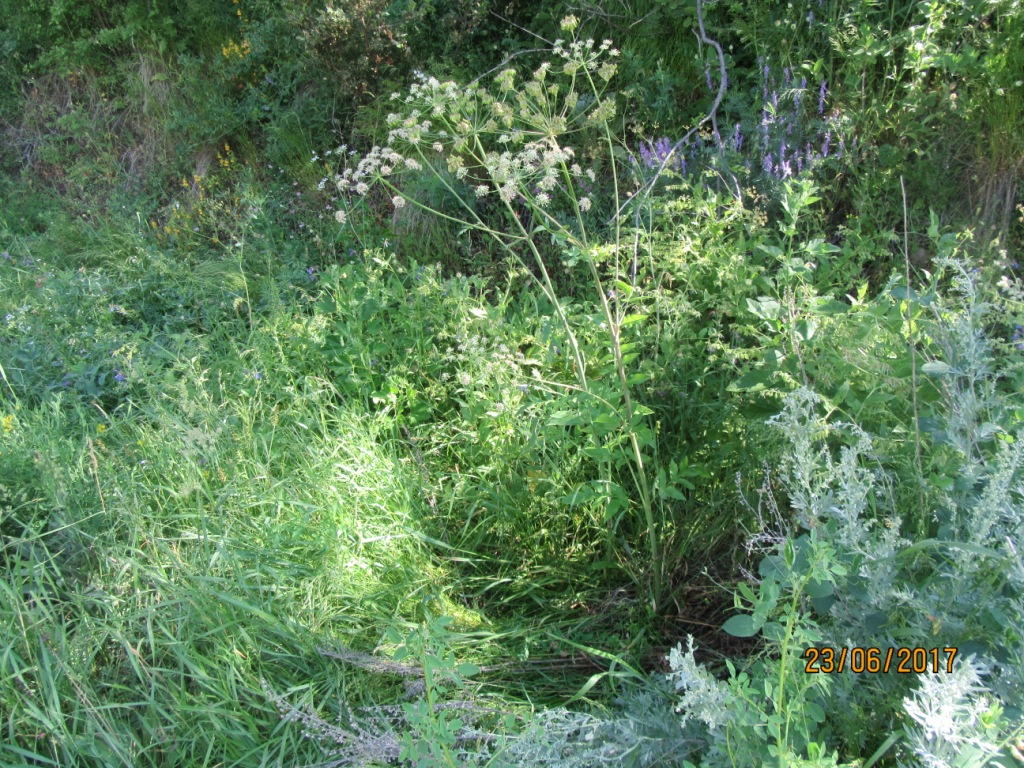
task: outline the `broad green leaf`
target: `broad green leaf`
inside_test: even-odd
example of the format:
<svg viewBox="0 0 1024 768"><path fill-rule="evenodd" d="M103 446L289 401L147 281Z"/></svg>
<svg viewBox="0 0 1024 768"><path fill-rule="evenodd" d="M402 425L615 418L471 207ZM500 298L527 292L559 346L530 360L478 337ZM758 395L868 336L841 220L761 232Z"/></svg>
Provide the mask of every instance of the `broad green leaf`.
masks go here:
<svg viewBox="0 0 1024 768"><path fill-rule="evenodd" d="M623 318L620 323L620 327L626 327L633 324L641 322L647 319L647 315L641 314L631 314Z"/></svg>
<svg viewBox="0 0 1024 768"><path fill-rule="evenodd" d="M723 624L722 629L728 634L735 637L752 637L761 629L761 623L755 623L754 618L750 615L739 615L731 618Z"/></svg>

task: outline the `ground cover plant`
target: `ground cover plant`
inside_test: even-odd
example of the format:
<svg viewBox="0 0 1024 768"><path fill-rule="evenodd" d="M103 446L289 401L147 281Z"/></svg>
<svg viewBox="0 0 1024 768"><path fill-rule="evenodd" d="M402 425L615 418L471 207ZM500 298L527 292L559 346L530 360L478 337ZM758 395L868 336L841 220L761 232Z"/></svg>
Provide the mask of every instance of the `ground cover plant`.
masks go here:
<svg viewBox="0 0 1024 768"><path fill-rule="evenodd" d="M1024 9L1011 0L911 3L392 3L97 3L87 7L44 0L0 7L0 166L0 763L13 766L530 765L1010 766L1024 762L1024 528L1024 296L1020 268Z"/></svg>

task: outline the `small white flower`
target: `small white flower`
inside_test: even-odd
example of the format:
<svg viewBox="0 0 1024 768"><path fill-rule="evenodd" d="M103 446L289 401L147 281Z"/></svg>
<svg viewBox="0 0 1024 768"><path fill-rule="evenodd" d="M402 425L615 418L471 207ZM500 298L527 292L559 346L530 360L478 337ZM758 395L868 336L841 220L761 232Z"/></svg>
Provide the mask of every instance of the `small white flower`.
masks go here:
<svg viewBox="0 0 1024 768"><path fill-rule="evenodd" d="M475 193L478 198L482 198L488 194L489 190L487 186L482 184L475 187Z"/></svg>
<svg viewBox="0 0 1024 768"><path fill-rule="evenodd" d="M340 224L346 224L346 214L344 210L338 209L335 213L335 217L336 221Z"/></svg>
<svg viewBox="0 0 1024 768"><path fill-rule="evenodd" d="M400 209L406 205L406 201L403 197L399 195L392 196L392 203L396 209Z"/></svg>
<svg viewBox="0 0 1024 768"><path fill-rule="evenodd" d="M588 197L584 197L579 200L579 208L581 212L585 212L589 211L592 205L591 201Z"/></svg>
<svg viewBox="0 0 1024 768"><path fill-rule="evenodd" d="M543 208L549 205L551 201L551 197L545 192L541 192L536 196L535 201L539 207Z"/></svg>
<svg viewBox="0 0 1024 768"><path fill-rule="evenodd" d="M368 185L364 182L360 182L355 185L355 192L360 195L366 194L369 190Z"/></svg>

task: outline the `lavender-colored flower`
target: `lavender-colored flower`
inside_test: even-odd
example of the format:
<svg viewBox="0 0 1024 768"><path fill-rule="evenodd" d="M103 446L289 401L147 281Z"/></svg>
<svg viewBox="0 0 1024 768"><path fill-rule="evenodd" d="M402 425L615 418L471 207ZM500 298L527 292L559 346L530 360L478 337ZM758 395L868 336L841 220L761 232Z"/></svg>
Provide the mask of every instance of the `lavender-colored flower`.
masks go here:
<svg viewBox="0 0 1024 768"><path fill-rule="evenodd" d="M705 68L706 82L709 91L714 91L715 89L712 82L710 64L708 63Z"/></svg>
<svg viewBox="0 0 1024 768"><path fill-rule="evenodd" d="M807 21L809 25L813 25L814 21L814 15L813 10L809 11L807 17Z"/></svg>
<svg viewBox="0 0 1024 768"><path fill-rule="evenodd" d="M765 157L763 165L764 171L768 174L772 174L773 170L773 163L772 154L768 153Z"/></svg>
<svg viewBox="0 0 1024 768"><path fill-rule="evenodd" d="M114 380L119 383L126 381L127 377L125 375L122 371L119 370L115 372Z"/></svg>
<svg viewBox="0 0 1024 768"><path fill-rule="evenodd" d="M797 156L797 165L798 173L802 173L804 169L804 158L801 156Z"/></svg>
<svg viewBox="0 0 1024 768"><path fill-rule="evenodd" d="M1018 324L1015 328L1012 338L1015 348L1020 351L1024 351L1024 326Z"/></svg>
<svg viewBox="0 0 1024 768"><path fill-rule="evenodd" d="M642 162L646 167L651 168L653 158L650 149L643 143L641 143L639 149Z"/></svg>
<svg viewBox="0 0 1024 768"><path fill-rule="evenodd" d="M778 108L778 96L776 91L773 91L771 97L773 107L777 112Z"/></svg>
<svg viewBox="0 0 1024 768"><path fill-rule="evenodd" d="M827 87L827 82L823 79L820 86L819 93L819 97L818 114L821 115L824 113L825 102L825 98Z"/></svg>
<svg viewBox="0 0 1024 768"><path fill-rule="evenodd" d="M740 129L740 123L735 124L733 139L733 150L738 151L742 148L743 136Z"/></svg>
<svg viewBox="0 0 1024 768"><path fill-rule="evenodd" d="M831 131L827 131L825 135L823 144L822 149L822 156L828 158L831 139Z"/></svg>
<svg viewBox="0 0 1024 768"><path fill-rule="evenodd" d="M788 66L784 68L784 83L786 88L790 87L791 79L791 70Z"/></svg>

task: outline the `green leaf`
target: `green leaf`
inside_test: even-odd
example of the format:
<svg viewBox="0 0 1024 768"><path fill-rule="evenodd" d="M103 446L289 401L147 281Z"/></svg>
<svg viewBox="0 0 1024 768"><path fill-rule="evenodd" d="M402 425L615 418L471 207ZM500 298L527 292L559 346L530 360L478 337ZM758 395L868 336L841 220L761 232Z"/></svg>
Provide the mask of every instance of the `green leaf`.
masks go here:
<svg viewBox="0 0 1024 768"><path fill-rule="evenodd" d="M820 304L814 308L814 313L825 316L834 316L846 313L851 309L850 305L838 300L832 299Z"/></svg>
<svg viewBox="0 0 1024 768"><path fill-rule="evenodd" d="M821 598L829 596L833 594L833 586L830 582L811 579L808 583L805 590L806 594L812 598Z"/></svg>
<svg viewBox="0 0 1024 768"><path fill-rule="evenodd" d="M472 677L480 673L481 669L476 665L469 663L459 663L456 668L456 673L465 678Z"/></svg>
<svg viewBox="0 0 1024 768"><path fill-rule="evenodd" d="M804 701L803 706L803 714L806 719L814 723L823 723L825 720L825 714L822 708L816 703L808 701Z"/></svg>
<svg viewBox="0 0 1024 768"><path fill-rule="evenodd" d="M819 615L823 615L827 614L835 603L836 599L834 595L830 595L822 597L810 599L812 605Z"/></svg>
<svg viewBox="0 0 1024 768"><path fill-rule="evenodd" d="M747 299L747 308L756 316L766 320L776 320L781 315L782 309L780 302L774 299L767 297L760 297L755 300L751 299Z"/></svg>
<svg viewBox="0 0 1024 768"><path fill-rule="evenodd" d="M685 501L686 497L672 485L664 484L666 485L659 486L659 495L663 500L668 499L681 501ZM693 485L683 480L681 484L685 483L684 487L689 486L687 490L694 490Z"/></svg>
<svg viewBox="0 0 1024 768"><path fill-rule="evenodd" d="M728 634L735 637L751 637L758 633L763 623L755 621L752 615L739 615L731 618L723 624L722 629Z"/></svg>
<svg viewBox="0 0 1024 768"><path fill-rule="evenodd" d="M616 280L615 283L617 289L622 292L623 298L627 298L631 297L634 292L633 286L621 280Z"/></svg>
<svg viewBox="0 0 1024 768"><path fill-rule="evenodd" d="M571 411L561 410L551 415L548 422L548 426L564 426L577 425L582 423L582 417L580 413Z"/></svg>
<svg viewBox="0 0 1024 768"><path fill-rule="evenodd" d="M780 642L784 640L786 632L785 627L778 622L770 621L763 626L763 635L766 640L770 642Z"/></svg>
<svg viewBox="0 0 1024 768"><path fill-rule="evenodd" d="M763 558L760 563L758 569L759 575L764 579L772 578L784 582L788 580L789 573L789 569L783 557L778 555L771 555Z"/></svg>
<svg viewBox="0 0 1024 768"><path fill-rule="evenodd" d="M647 317L647 315L641 314L631 314L623 318L620 323L620 327L626 327L630 325L644 321Z"/></svg>

